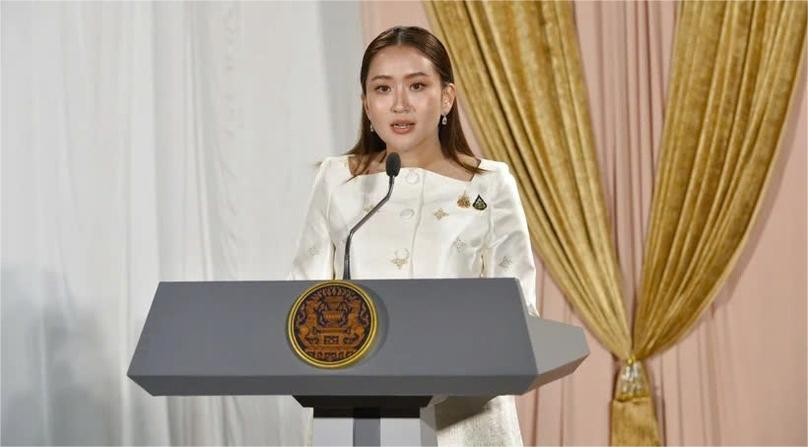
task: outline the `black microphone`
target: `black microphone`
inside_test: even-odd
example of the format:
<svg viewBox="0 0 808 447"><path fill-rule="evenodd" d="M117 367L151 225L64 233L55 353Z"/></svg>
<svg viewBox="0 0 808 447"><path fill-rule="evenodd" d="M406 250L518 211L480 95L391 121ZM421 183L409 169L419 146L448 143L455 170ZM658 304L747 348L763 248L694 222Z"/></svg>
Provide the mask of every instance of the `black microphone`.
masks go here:
<svg viewBox="0 0 808 447"><path fill-rule="evenodd" d="M387 202L391 195L395 178L399 173L401 165L400 158L397 153L392 153L387 156L386 163L386 172L389 178L389 182L388 191L385 197L358 222L350 231L346 240L344 256L344 265L343 280L351 279L350 272L350 247L352 238L355 231L361 227L383 204Z"/></svg>

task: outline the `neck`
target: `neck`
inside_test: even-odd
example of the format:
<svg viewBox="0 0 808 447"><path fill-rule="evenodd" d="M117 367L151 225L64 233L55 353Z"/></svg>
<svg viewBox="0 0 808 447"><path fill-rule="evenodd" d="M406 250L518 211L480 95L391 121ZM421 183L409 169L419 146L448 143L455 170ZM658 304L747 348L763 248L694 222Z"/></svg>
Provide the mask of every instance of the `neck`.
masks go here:
<svg viewBox="0 0 808 447"><path fill-rule="evenodd" d="M387 148L387 153L398 153L400 157L402 167L411 167L428 168L442 162L444 159L439 140L435 137L434 141L430 141L409 150L401 151L396 148L389 146Z"/></svg>

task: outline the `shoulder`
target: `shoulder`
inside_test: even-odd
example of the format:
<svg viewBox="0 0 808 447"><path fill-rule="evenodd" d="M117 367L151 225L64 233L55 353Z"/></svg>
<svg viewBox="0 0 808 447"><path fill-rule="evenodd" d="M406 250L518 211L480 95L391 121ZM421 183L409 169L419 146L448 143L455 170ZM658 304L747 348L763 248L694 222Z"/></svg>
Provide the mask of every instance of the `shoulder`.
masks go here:
<svg viewBox="0 0 808 447"><path fill-rule="evenodd" d="M344 178L350 173L349 160L349 155L327 156L319 162L317 172L317 177L323 181L330 183Z"/></svg>
<svg viewBox="0 0 808 447"><path fill-rule="evenodd" d="M510 175L510 170L508 164L504 162L482 158L479 167L488 171L490 171L485 174L492 174L496 177L506 175Z"/></svg>
<svg viewBox="0 0 808 447"><path fill-rule="evenodd" d="M509 184L515 181L508 164L504 162L482 158L479 167L485 170L481 175L482 177L489 185L501 190L503 184Z"/></svg>
<svg viewBox="0 0 808 447"><path fill-rule="evenodd" d="M515 202L519 202L519 193L516 179L512 173L509 165L504 162L486 159L482 159L479 167L487 170L482 175L485 190L486 190L490 199L489 203L496 208L512 208Z"/></svg>
<svg viewBox="0 0 808 447"><path fill-rule="evenodd" d="M320 170L324 169L331 170L342 168L349 168L349 155L338 155L336 156L329 156L324 158L320 163Z"/></svg>

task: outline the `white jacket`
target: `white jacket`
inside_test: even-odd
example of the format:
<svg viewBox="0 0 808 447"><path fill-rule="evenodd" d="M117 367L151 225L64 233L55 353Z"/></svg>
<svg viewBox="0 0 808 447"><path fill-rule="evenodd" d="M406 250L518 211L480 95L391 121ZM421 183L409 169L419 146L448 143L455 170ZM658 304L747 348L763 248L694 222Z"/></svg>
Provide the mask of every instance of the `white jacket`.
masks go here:
<svg viewBox="0 0 808 447"><path fill-rule="evenodd" d="M515 277L519 280L529 313L538 315L535 304L535 269L526 220L514 179L505 163L482 159L479 167L489 172L475 175L470 181L462 181L420 168L402 167L396 180L391 197L354 235L351 245L351 278L359 279L494 277ZM345 242L350 229L387 194L388 178L385 172L360 176L352 180L347 155L326 158L320 166L315 179L304 228L288 279L328 280L342 277ZM467 412L471 400L451 398L436 406L438 441L442 445L522 445L513 396L501 396L486 403L482 412ZM466 195L469 207L461 207L457 200Z"/></svg>

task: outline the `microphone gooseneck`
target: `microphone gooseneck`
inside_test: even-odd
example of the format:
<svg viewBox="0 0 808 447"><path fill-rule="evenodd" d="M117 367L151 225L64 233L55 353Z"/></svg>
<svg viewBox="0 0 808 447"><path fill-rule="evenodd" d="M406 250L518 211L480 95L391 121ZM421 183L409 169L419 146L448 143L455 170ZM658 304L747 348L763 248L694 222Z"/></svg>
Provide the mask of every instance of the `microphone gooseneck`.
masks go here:
<svg viewBox="0 0 808 447"><path fill-rule="evenodd" d="M345 246L344 259L343 280L347 280L351 279L350 270L350 251L351 241L354 234L372 215L376 213L379 208L386 203L391 196L395 178L399 173L401 165L400 158L397 153L391 153L387 156L386 163L386 172L389 178L388 191L384 198L361 219L349 232Z"/></svg>

